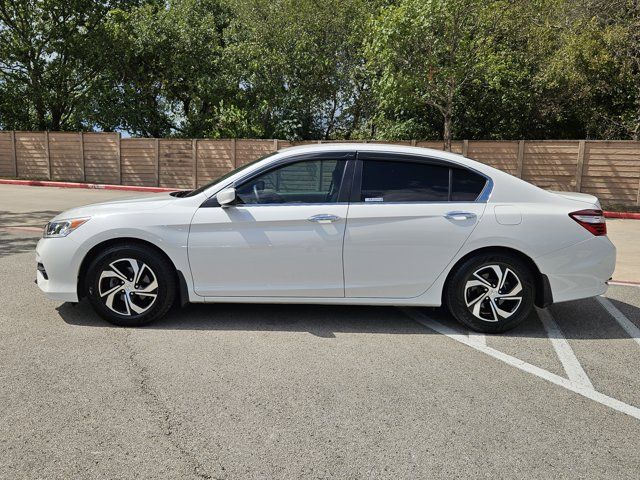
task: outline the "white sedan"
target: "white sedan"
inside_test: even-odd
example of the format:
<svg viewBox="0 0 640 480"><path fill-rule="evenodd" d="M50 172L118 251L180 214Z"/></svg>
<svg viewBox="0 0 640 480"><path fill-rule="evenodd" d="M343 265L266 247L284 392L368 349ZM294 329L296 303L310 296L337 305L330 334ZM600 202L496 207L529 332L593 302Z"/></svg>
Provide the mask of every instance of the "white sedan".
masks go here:
<svg viewBox="0 0 640 480"><path fill-rule="evenodd" d="M210 303L230 302L421 306L445 306L462 323L480 332L503 332L524 320L534 307L603 294L615 267L615 248L607 237L605 221L597 198L587 194L548 192L496 169L455 154L419 148L369 144L331 144L284 149L238 169L197 190L91 205L66 211L49 222L37 247L37 284L49 298L74 303L86 296L99 314L113 324L136 327L161 318L176 301Z"/></svg>

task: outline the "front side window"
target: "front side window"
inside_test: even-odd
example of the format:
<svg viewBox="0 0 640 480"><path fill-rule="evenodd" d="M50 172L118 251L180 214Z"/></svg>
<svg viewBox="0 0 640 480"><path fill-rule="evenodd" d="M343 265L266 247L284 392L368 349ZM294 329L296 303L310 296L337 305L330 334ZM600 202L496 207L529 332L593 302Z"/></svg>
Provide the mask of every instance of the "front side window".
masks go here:
<svg viewBox="0 0 640 480"><path fill-rule="evenodd" d="M296 162L279 167L257 176L244 183L235 190L240 204L274 204L297 203L334 203L338 201L339 191L346 161L342 160L319 159Z"/></svg>
<svg viewBox="0 0 640 480"><path fill-rule="evenodd" d="M373 202L414 202L447 201L449 197L449 168L445 166L414 162L364 160L362 167L361 201L366 203Z"/></svg>

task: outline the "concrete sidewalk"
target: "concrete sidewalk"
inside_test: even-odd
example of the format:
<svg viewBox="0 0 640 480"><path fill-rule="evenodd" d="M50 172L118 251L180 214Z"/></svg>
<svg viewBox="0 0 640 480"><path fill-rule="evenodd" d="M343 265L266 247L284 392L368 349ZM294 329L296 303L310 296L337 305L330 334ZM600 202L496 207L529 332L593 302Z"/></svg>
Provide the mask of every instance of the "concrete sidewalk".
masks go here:
<svg viewBox="0 0 640 480"><path fill-rule="evenodd" d="M626 282L640 283L640 220L608 219L607 222L608 236L617 248L617 261L613 279L617 281Z"/></svg>

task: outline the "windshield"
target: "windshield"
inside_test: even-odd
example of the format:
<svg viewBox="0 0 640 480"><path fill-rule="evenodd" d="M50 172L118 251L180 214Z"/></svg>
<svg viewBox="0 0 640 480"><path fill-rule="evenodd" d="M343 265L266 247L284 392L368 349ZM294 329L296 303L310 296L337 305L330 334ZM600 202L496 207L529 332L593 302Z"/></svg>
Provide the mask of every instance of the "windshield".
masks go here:
<svg viewBox="0 0 640 480"><path fill-rule="evenodd" d="M212 186L222 181L259 162L274 155L279 152L275 151L265 155L251 162L241 166L223 175L209 183L186 193L181 196L188 197L197 195L203 192Z"/></svg>

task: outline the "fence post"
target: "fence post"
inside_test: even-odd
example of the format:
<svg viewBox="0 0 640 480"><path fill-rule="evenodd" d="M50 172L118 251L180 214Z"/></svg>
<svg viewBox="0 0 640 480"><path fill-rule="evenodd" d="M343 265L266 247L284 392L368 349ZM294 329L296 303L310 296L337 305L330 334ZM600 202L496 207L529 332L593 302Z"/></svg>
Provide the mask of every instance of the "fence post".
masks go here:
<svg viewBox="0 0 640 480"><path fill-rule="evenodd" d="M117 131L117 137L118 159L117 163L118 171L118 184L122 185L122 164L121 143L121 133Z"/></svg>
<svg viewBox="0 0 640 480"><path fill-rule="evenodd" d="M416 146L417 142L414 138L412 141L411 139L411 146Z"/></svg>
<svg viewBox="0 0 640 480"><path fill-rule="evenodd" d="M518 178L522 178L523 174L524 159L525 145L525 140L519 140L518 145L517 162L516 175Z"/></svg>
<svg viewBox="0 0 640 480"><path fill-rule="evenodd" d="M11 131L12 149L12 162L14 177L17 177L18 175L17 155L16 148L15 131L13 130Z"/></svg>
<svg viewBox="0 0 640 480"><path fill-rule="evenodd" d="M575 183L575 191L580 192L581 190L581 185L583 172L585 155L586 145L586 140L580 140L579 143L577 165Z"/></svg>
<svg viewBox="0 0 640 480"><path fill-rule="evenodd" d="M193 159L192 170L193 184L193 188L196 189L198 184L198 179L197 156L197 150L198 140L196 139L192 139L192 155Z"/></svg>
<svg viewBox="0 0 640 480"><path fill-rule="evenodd" d="M234 171L237 167L236 148L236 139L234 138L232 139L231 140L231 155L233 167Z"/></svg>
<svg viewBox="0 0 640 480"><path fill-rule="evenodd" d="M155 163L156 185L156 186L160 186L160 171L159 150L159 140L160 139L156 138L154 143L155 151L155 160L154 158Z"/></svg>
<svg viewBox="0 0 640 480"><path fill-rule="evenodd" d="M85 165L84 148L84 139L83 132L81 131L79 132L80 146L81 166L82 178L82 182L86 182L86 169Z"/></svg>
<svg viewBox="0 0 640 480"><path fill-rule="evenodd" d="M46 155L48 174L48 179L52 181L52 175L51 160L50 156L49 137L49 130L45 131L45 141Z"/></svg>
<svg viewBox="0 0 640 480"><path fill-rule="evenodd" d="M274 143L273 148L274 146L274 151L278 151L279 149L279 143L278 139L274 139L273 141Z"/></svg>
<svg viewBox="0 0 640 480"><path fill-rule="evenodd" d="M468 151L469 141L467 140L463 140L462 151L462 155L465 157L469 156L468 155Z"/></svg>

